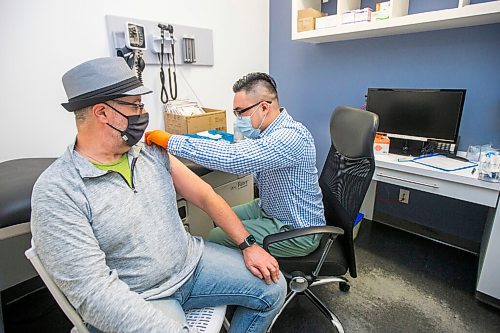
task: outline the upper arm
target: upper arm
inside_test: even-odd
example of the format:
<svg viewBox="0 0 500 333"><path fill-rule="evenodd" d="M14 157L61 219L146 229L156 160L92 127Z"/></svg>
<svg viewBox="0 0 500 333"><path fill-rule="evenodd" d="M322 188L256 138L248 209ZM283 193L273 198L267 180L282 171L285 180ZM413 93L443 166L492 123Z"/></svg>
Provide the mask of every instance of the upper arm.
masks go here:
<svg viewBox="0 0 500 333"><path fill-rule="evenodd" d="M194 173L174 156L170 155L170 170L173 182L176 192L187 200L199 207L201 207L204 200L205 200L211 195L215 194L211 186L204 181Z"/></svg>

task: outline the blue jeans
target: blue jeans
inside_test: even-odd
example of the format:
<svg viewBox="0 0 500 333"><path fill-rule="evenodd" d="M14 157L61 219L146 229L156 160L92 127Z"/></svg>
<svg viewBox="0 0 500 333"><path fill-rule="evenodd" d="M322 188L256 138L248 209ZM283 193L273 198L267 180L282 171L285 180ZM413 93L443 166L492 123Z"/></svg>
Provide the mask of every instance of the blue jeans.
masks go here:
<svg viewBox="0 0 500 333"><path fill-rule="evenodd" d="M280 272L280 278L277 284L272 283L268 286L264 281L256 277L246 268L240 251L206 241L202 257L193 274L184 285L179 288L174 294L166 298L148 301L170 318L185 324L184 312L191 309L222 305L236 305L237 307L231 320L229 333L260 333L265 332L269 325L284 303L286 292L286 282L284 277ZM91 327L90 332L100 332Z"/></svg>
<svg viewBox="0 0 500 333"><path fill-rule="evenodd" d="M273 283L269 285L256 277L246 268L240 251L228 248L209 242L205 242L205 248L201 259L192 277L169 298L177 300L184 310L228 304L238 306L231 321L230 332L240 333L249 332L265 332L274 317L284 303L286 291L286 280L281 274L278 284Z"/></svg>

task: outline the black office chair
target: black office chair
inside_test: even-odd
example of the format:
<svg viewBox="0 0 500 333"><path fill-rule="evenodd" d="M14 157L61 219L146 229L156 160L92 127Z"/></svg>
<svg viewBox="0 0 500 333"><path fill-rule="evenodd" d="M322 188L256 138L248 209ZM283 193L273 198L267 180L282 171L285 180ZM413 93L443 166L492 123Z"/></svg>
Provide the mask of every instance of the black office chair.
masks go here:
<svg viewBox="0 0 500 333"><path fill-rule="evenodd" d="M312 253L303 257L297 257L277 258L281 269L289 284L289 292L282 309L274 319L267 332L271 332L272 327L283 310L297 294L304 294L326 316L340 333L344 332L342 325L339 320L310 289L310 287L334 282L339 282L340 290L347 292L350 288L349 282L344 276L348 270L352 278L357 277L353 237L353 229L354 223L372 178L375 166L373 154L373 144L378 125L378 117L375 113L344 106L339 106L333 111L330 122L330 132L332 144L322 171L319 182L322 191L327 226L297 229L267 236L264 240L264 248L268 251L271 244L285 240L313 234L323 234L319 247Z"/></svg>

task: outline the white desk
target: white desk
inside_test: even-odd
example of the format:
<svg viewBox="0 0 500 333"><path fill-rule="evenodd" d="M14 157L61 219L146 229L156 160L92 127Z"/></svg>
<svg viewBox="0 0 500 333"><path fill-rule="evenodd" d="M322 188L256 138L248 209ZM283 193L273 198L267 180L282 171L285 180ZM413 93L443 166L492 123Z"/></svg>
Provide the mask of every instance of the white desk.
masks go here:
<svg viewBox="0 0 500 333"><path fill-rule="evenodd" d="M448 197L471 202L489 207L488 221L486 223L481 244L478 277L476 292L478 299L490 303L498 307L500 302L500 266L497 262L500 255L500 209L498 209L499 202L500 184L477 180L478 172L471 174L471 169L466 169L453 172L446 172L412 162L397 162L402 156L390 154L388 155L376 155L376 167L371 185L367 193L361 210L368 219L372 220L375 200L376 186L377 182L382 182Z"/></svg>

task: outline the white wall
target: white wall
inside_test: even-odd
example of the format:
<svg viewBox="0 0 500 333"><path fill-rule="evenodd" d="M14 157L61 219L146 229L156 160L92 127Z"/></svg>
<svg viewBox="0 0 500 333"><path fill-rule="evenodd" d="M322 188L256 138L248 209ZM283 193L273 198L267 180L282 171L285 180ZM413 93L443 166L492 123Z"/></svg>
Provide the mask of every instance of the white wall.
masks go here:
<svg viewBox="0 0 500 333"><path fill-rule="evenodd" d="M241 76L252 71L269 71L269 0L144 0L140 1L122 0L88 0L84 1L68 0L13 0L0 2L0 29L2 36L0 64L0 161L28 157L55 157L60 155L75 136L74 116L63 109L60 103L67 101L60 77L70 68L86 60L110 55L109 40L106 29L105 15L114 15L212 29L214 40L214 67L178 67L179 97L193 97L183 77L184 75L204 106L232 110L232 84ZM163 128L159 78L159 66L148 66L143 75L145 85L154 90L154 94L143 97L151 117L149 129ZM232 129L232 114L228 112L228 129Z"/></svg>

